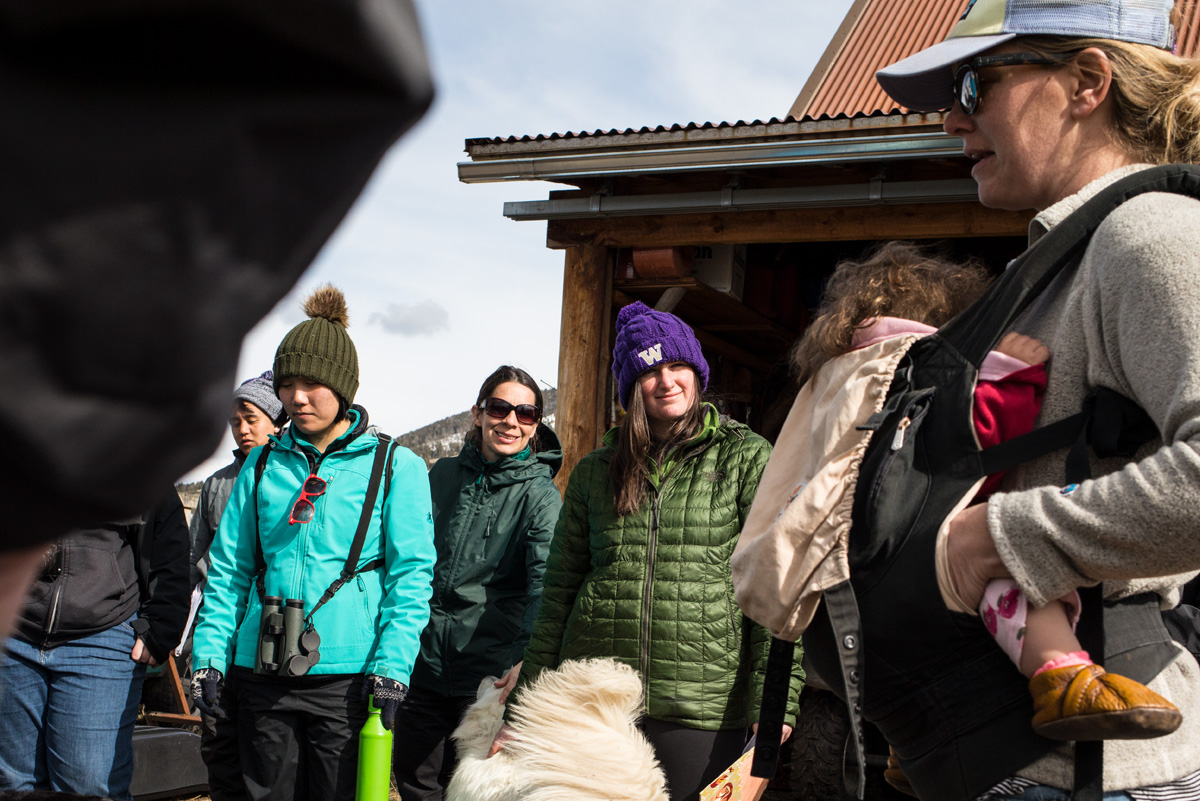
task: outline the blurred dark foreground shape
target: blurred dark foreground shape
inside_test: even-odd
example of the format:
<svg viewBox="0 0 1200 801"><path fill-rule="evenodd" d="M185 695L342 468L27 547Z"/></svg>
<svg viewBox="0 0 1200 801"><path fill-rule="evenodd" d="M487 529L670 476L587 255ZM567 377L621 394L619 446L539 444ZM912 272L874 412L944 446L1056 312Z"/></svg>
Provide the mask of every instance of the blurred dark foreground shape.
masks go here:
<svg viewBox="0 0 1200 801"><path fill-rule="evenodd" d="M295 283L343 217L389 146L420 117L432 100L432 84L411 0L38 0L0 0L0 175L0 434L10 453L0 466L5 511L0 528L0 552L31 545L88 522L121 518L152 503L157 490L209 456L220 440L242 338Z"/></svg>

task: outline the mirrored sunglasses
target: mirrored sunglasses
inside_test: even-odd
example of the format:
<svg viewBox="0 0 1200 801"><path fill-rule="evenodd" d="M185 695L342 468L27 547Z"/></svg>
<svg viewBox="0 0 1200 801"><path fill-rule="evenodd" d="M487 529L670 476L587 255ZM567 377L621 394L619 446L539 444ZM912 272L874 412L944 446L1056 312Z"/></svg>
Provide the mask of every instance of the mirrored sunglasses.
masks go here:
<svg viewBox="0 0 1200 801"><path fill-rule="evenodd" d="M981 96L977 71L984 68L1027 65L1045 65L1060 64L1060 60L1033 53L1013 53L974 57L960 66L955 74L955 98L965 113L972 116L979 107Z"/></svg>
<svg viewBox="0 0 1200 801"><path fill-rule="evenodd" d="M534 425L540 420L541 411L537 406L530 404L524 404L514 405L502 399L493 397L483 402L483 410L489 416L496 419L505 419L509 413L515 411L517 421L524 425Z"/></svg>

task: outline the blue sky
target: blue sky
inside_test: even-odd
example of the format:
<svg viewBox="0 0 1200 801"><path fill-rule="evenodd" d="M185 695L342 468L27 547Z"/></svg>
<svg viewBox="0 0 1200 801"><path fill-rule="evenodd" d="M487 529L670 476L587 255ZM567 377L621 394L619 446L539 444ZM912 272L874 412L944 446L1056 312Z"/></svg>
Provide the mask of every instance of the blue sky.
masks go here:
<svg viewBox="0 0 1200 801"><path fill-rule="evenodd" d="M470 407L483 379L500 363L518 364L548 386L556 386L563 254L545 248L545 223L514 223L501 215L503 201L543 199L556 185L540 182L465 185L457 181L456 163L467 159L462 146L468 138L784 117L852 1L609 0L602 4L538 0L416 0L439 94L431 111L385 158L357 204L296 287L246 338L238 370L239 381L269 368L279 339L303 317L299 302L315 286L329 281L346 292L362 379L357 400L384 431L399 435ZM214 456L184 477L198 481L227 462L234 443L227 435Z"/></svg>

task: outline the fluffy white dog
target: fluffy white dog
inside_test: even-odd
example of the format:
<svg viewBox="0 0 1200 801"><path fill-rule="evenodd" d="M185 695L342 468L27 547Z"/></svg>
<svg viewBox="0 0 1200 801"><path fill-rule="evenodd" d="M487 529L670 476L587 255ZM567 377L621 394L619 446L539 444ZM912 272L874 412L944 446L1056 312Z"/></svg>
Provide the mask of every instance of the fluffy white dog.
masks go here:
<svg viewBox="0 0 1200 801"><path fill-rule="evenodd" d="M485 757L502 722L503 709L493 678L486 678L452 737L457 743L459 763L447 789L446 801L669 801L663 773L648 741L636 725L642 706L642 685L635 670L610 658L564 662L557 670L543 672L514 703L509 717L514 737L491 759Z"/></svg>

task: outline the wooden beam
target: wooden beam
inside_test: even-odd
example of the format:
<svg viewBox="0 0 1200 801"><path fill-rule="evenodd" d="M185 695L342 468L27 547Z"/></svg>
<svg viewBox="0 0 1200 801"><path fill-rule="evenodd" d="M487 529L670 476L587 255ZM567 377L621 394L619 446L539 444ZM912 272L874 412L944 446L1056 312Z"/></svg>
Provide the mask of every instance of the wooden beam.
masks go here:
<svg viewBox="0 0 1200 801"><path fill-rule="evenodd" d="M557 248L590 245L614 247L660 247L694 244L909 239L932 239L993 236L1025 236L1033 212L1012 212L987 209L977 203L941 203L917 205L909 204L803 209L576 219L549 221L547 232L548 247Z"/></svg>
<svg viewBox="0 0 1200 801"><path fill-rule="evenodd" d="M567 250L565 261L559 359L557 412L555 428L562 445L564 460L555 483L564 492L570 472L581 457L597 447L603 434L608 353L608 336L611 290L611 269L608 249L604 247L572 247Z"/></svg>
<svg viewBox="0 0 1200 801"><path fill-rule="evenodd" d="M769 373L772 369L773 365L768 361L728 342L698 327L693 327L694 332L703 349L719 355L762 373Z"/></svg>

